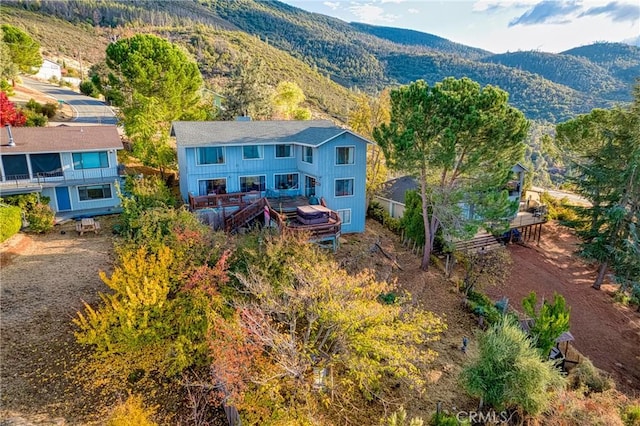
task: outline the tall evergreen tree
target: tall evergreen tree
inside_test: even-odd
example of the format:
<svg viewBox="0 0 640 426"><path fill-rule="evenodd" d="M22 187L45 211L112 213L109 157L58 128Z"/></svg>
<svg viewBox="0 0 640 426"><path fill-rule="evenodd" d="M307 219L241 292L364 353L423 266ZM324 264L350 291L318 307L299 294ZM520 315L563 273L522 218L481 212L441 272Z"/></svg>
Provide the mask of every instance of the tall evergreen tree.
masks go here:
<svg viewBox="0 0 640 426"><path fill-rule="evenodd" d="M491 86L481 88L479 84L467 78L460 79L448 78L430 88L424 81L418 81L391 91L391 119L389 124L383 124L374 130L374 137L383 149L389 167L407 172L417 177L419 183L425 232L425 248L421 268L427 270L436 232L441 227L444 235L467 234L474 232L473 221L463 219L461 203L480 205L490 202L503 201L508 197L507 191L501 191L510 176L513 165L522 159L528 123L521 112L508 104L508 93ZM499 219L505 220L511 213L504 210L495 218L483 218L495 223ZM498 196L488 196L497 192Z"/></svg>
<svg viewBox="0 0 640 426"><path fill-rule="evenodd" d="M3 24L1 27L3 35L2 40L8 48L10 59L18 68L19 70L28 74L33 73L33 69L41 66L43 61L39 50L41 45L36 41L27 33L19 28L8 24Z"/></svg>
<svg viewBox="0 0 640 426"><path fill-rule="evenodd" d="M171 165L174 159L173 151L168 145L169 130L171 121L183 119L203 119L207 116L200 107L198 91L202 85L202 79L196 63L188 57L182 49L172 43L153 35L138 34L130 38L120 40L108 46L106 52L106 64L111 72L107 79L111 84L110 95L121 102L121 119L126 133L132 140L135 151L145 165L163 168ZM113 93L115 87L117 93Z"/></svg>
<svg viewBox="0 0 640 426"><path fill-rule="evenodd" d="M626 285L640 281L640 236L638 232L640 221L640 84L634 88L634 104L627 109L597 110L557 126L556 144L571 157L574 164L573 175L569 177L575 185L578 192L591 202L593 206L577 209L581 223L577 230L582 239L581 252L586 258L598 261L600 265L593 287L599 289L609 269Z"/></svg>

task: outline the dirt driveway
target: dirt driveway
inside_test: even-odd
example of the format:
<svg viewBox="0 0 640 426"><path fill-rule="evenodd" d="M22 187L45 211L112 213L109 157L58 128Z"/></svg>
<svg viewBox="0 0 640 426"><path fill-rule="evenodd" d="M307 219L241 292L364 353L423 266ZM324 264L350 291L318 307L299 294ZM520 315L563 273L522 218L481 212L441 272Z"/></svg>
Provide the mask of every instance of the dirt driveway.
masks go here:
<svg viewBox="0 0 640 426"><path fill-rule="evenodd" d="M102 235L86 234L81 237L74 231L74 223L57 226L55 232L42 236L18 234L0 245L0 334L2 342L0 346L0 417L2 425L21 424L17 413L30 413L29 422L50 424L56 417L65 424L76 416L88 413L93 408L81 406L88 400L69 374L69 369L82 354L82 350L75 342L71 321L77 311L83 308L82 301L96 302L98 292L107 289L98 276L98 270L110 270L112 263L112 237L110 232L103 231Z"/></svg>
<svg viewBox="0 0 640 426"><path fill-rule="evenodd" d="M533 243L526 247L515 245L509 247L514 262L508 286L499 288L493 287L485 290L495 301L505 294L516 308L521 308L520 301L532 291L536 291L539 299L551 300L555 291L562 294L571 308L570 331L575 338L573 343L577 350L589 358L598 367L611 373L617 384L618 389L633 397L640 397L640 313L615 303L609 292L613 290L612 286L604 285L601 291L591 288L596 276L596 267L587 264L574 255L579 239L568 229L550 221L545 226L539 248Z"/></svg>

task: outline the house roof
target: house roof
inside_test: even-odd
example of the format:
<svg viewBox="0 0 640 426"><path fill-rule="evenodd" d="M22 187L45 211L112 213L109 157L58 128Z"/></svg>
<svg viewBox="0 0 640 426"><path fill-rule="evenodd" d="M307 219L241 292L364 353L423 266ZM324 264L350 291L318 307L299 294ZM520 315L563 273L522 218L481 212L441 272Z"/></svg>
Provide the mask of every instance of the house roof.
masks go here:
<svg viewBox="0 0 640 426"><path fill-rule="evenodd" d="M9 133L7 128L0 128L0 154L29 153L41 153L89 151L108 149L122 149L123 145L116 126L103 126L84 126L32 127L10 127L15 146L9 146Z"/></svg>
<svg viewBox="0 0 640 426"><path fill-rule="evenodd" d="M171 135L176 137L177 146L188 147L219 145L259 145L279 143L286 144L297 144L317 147L344 133L349 133L360 139L365 143L371 143L368 140L348 130L339 127L327 120L313 120L309 121L207 121L197 122L177 121L172 123Z"/></svg>
<svg viewBox="0 0 640 426"><path fill-rule="evenodd" d="M416 180L413 176L403 176L386 182L382 185L381 196L384 198L400 203L405 204L405 191L418 189L418 184Z"/></svg>

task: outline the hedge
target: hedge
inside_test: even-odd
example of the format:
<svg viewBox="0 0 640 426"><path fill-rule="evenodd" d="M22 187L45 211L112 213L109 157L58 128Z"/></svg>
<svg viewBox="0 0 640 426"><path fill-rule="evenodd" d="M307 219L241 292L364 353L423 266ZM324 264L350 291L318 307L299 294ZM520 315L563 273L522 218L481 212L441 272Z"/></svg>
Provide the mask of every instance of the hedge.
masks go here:
<svg viewBox="0 0 640 426"><path fill-rule="evenodd" d="M0 243L6 240L18 232L21 228L22 224L21 209L16 206L2 206L0 209Z"/></svg>

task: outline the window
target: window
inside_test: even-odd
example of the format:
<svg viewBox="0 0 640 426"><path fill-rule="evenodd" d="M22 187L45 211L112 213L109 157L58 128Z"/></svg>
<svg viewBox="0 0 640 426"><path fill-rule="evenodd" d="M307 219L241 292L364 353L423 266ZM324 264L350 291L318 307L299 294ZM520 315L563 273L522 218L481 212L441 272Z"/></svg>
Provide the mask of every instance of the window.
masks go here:
<svg viewBox="0 0 640 426"><path fill-rule="evenodd" d="M337 210L337 213L341 219L342 225L346 225L351 223L351 209L346 209L342 210Z"/></svg>
<svg viewBox="0 0 640 426"><path fill-rule="evenodd" d="M306 162L307 163L313 163L313 148L311 147L303 147L303 156L302 161Z"/></svg>
<svg viewBox="0 0 640 426"><path fill-rule="evenodd" d="M354 195L354 178L348 179L337 179L335 182L335 196L337 197L346 196L350 196Z"/></svg>
<svg viewBox="0 0 640 426"><path fill-rule="evenodd" d="M299 179L298 174L275 174L274 177L275 189L298 189Z"/></svg>
<svg viewBox="0 0 640 426"><path fill-rule="evenodd" d="M197 148L197 164L201 165L216 164L224 164L225 160L223 147L205 147L201 148Z"/></svg>
<svg viewBox="0 0 640 426"><path fill-rule="evenodd" d="M108 155L106 151L99 152L93 152L73 153L73 167L77 170L84 169L107 168L109 167Z"/></svg>
<svg viewBox="0 0 640 426"><path fill-rule="evenodd" d="M288 158L292 157L292 145L276 145L275 150L275 154L276 158Z"/></svg>
<svg viewBox="0 0 640 426"><path fill-rule="evenodd" d="M199 196L208 195L215 195L226 194L226 178L215 178L217 179L202 180L198 181L199 191Z"/></svg>
<svg viewBox="0 0 640 426"><path fill-rule="evenodd" d="M252 145L242 146L243 152L243 159L260 159L263 157L262 154L262 146Z"/></svg>
<svg viewBox="0 0 640 426"><path fill-rule="evenodd" d="M316 190L315 192L316 183L317 183L315 178L310 176L305 176L305 196L308 197L315 196Z"/></svg>
<svg viewBox="0 0 640 426"><path fill-rule="evenodd" d="M355 147L336 147L336 165L343 165L354 164Z"/></svg>
<svg viewBox="0 0 640 426"><path fill-rule="evenodd" d="M240 192L261 191L266 191L265 182L265 176L246 176L244 177L240 177Z"/></svg>
<svg viewBox="0 0 640 426"><path fill-rule="evenodd" d="M60 155L56 153L54 154L30 154L30 161L33 175L46 177L55 176L62 176L62 169Z"/></svg>
<svg viewBox="0 0 640 426"><path fill-rule="evenodd" d="M10 180L29 179L29 173L26 156L25 154L13 155L4 155L4 153L1 157L5 175L5 179Z"/></svg>
<svg viewBox="0 0 640 426"><path fill-rule="evenodd" d="M88 201L95 200L112 198L111 186L109 183L104 185L80 186L78 187L79 199L81 201Z"/></svg>

